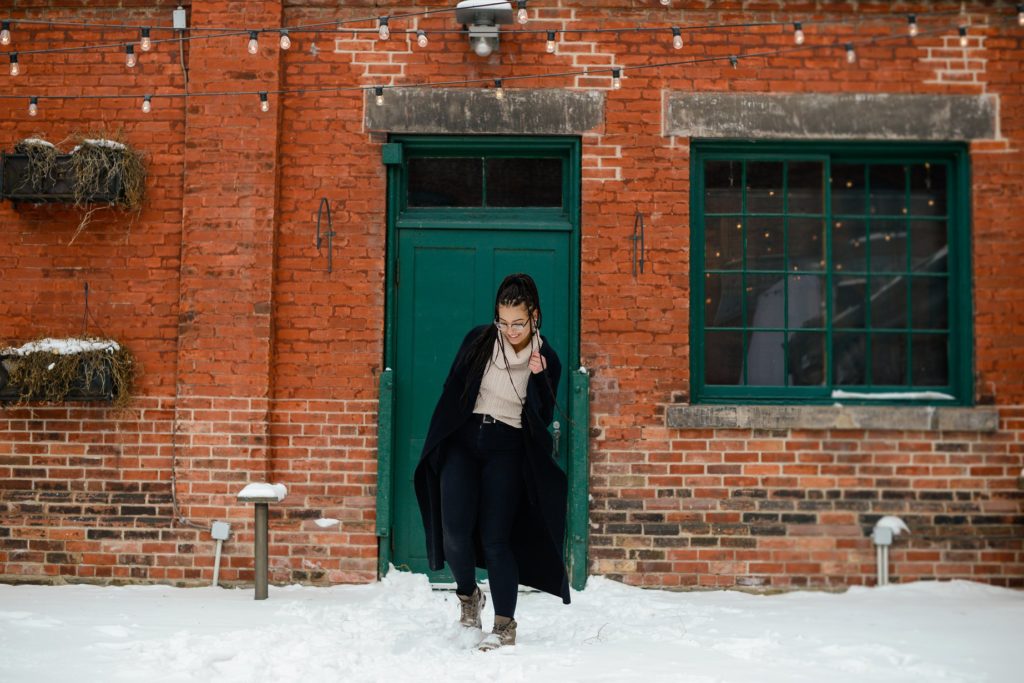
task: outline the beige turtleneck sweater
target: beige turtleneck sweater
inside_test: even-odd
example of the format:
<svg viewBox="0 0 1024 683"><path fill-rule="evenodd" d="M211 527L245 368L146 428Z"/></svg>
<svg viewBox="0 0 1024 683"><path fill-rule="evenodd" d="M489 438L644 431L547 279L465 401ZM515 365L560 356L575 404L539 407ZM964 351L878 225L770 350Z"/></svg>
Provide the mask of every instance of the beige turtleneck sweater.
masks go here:
<svg viewBox="0 0 1024 683"><path fill-rule="evenodd" d="M492 356L484 371L480 389L473 411L474 413L490 415L504 423L517 428L521 428L521 415L530 373L529 361L533 351L539 349L542 342L540 336L536 335L518 354L506 340L500 344L496 339ZM505 357L509 362L506 370ZM504 346L504 356L500 347Z"/></svg>

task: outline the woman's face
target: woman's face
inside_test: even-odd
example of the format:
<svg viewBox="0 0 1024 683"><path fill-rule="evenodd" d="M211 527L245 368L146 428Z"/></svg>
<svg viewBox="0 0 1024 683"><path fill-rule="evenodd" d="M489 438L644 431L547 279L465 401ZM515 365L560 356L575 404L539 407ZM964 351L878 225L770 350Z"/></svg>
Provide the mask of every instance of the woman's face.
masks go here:
<svg viewBox="0 0 1024 683"><path fill-rule="evenodd" d="M530 318L527 308L523 302L514 306L498 305L498 329L505 339L518 351L528 342L532 334L533 327L530 323ZM536 319L536 312L533 318Z"/></svg>

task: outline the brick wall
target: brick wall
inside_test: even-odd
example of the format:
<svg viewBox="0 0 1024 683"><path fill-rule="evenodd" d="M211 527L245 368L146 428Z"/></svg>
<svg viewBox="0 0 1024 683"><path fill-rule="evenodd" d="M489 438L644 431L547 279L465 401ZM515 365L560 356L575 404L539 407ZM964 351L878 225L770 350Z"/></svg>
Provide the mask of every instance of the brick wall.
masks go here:
<svg viewBox="0 0 1024 683"><path fill-rule="evenodd" d="M482 60L470 53L464 35L437 33L420 49L402 29L452 29L452 18L442 14L393 22L390 42L375 41L373 24L299 35L287 54L265 33L258 56L244 53L245 37L160 44L127 74L121 51L25 56L34 47L135 40L133 32L14 24L24 74L3 84L22 100L0 99L0 148L37 132L54 141L102 122L148 154L147 201L137 217L103 212L69 245L79 218L68 208L0 205L0 336L11 342L82 332L84 282L90 286L88 331L118 338L141 359L138 397L125 413L101 406L7 408L0 412L0 576L19 579L210 581L214 547L207 530L212 519L230 519L233 533L220 573L225 581L252 580L250 511L232 499L241 484L252 479L283 481L292 494L271 512L274 581L363 582L375 577L376 389L383 354L386 182L377 137L364 130L360 90L270 96L271 112L260 114L256 98L202 97L202 93L403 84L625 67L622 90L612 90L608 73L506 83L506 88L599 88L607 94L604 124L583 134L582 360L592 372L590 570L644 586L810 586L872 582L874 554L866 533L879 514L899 514L913 529L894 549L893 580L959 577L1020 586L1024 575L1024 500L1017 482L1024 450L1024 339L1024 179L1024 50L1010 3L968 4L969 45L959 47L952 17L941 35L920 5L922 37L859 46L857 66L845 64L841 43L902 31L903 20L872 21L889 3L672 2L536 0L528 31L805 19L808 44L833 43L835 48L754 59L742 55L793 45L788 26L685 32L683 50L671 49L671 34L561 34L555 55L544 52L544 33L503 37L499 54ZM666 410L689 401L689 140L663 134L664 100L666 91L988 94L998 98L998 135L971 145L976 399L999 412L997 431L679 429L667 427ZM290 25L422 10L433 3L344 3L344 8L291 0L265 3L210 2L189 6L190 26ZM101 2L73 10L40 1L19 3L14 16L167 25L176 2ZM55 100L60 93L182 93L185 60L191 99L156 99L151 115L140 112L141 99ZM313 241L320 198L330 199L336 233L333 272ZM646 273L633 277L630 240L637 210L644 212L648 236ZM630 67L732 54L741 60L635 70ZM24 115L28 96L41 96L39 118ZM321 516L342 520L338 528L320 529L311 520ZM813 26L809 14L835 23Z"/></svg>

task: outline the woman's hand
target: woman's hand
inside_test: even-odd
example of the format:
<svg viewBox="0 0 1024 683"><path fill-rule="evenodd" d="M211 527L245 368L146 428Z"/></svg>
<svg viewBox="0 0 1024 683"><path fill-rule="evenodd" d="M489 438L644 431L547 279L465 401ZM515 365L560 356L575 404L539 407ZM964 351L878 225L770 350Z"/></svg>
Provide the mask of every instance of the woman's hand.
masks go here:
<svg viewBox="0 0 1024 683"><path fill-rule="evenodd" d="M539 350L535 350L531 355L529 363L529 368L534 375L546 369L546 359L540 355Z"/></svg>

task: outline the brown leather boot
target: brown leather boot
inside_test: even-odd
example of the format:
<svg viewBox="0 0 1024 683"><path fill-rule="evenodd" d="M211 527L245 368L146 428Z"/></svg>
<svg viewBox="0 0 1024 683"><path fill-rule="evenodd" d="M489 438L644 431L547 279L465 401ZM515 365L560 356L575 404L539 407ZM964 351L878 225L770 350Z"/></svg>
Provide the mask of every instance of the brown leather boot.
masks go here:
<svg viewBox="0 0 1024 683"><path fill-rule="evenodd" d="M515 645L517 622L513 619L495 616L495 624L491 633L486 636L477 647L478 651L485 652L499 648L499 647Z"/></svg>
<svg viewBox="0 0 1024 683"><path fill-rule="evenodd" d="M481 612L486 602L486 597L477 586L471 596L464 596L457 593L456 594L460 602L460 624L464 627L482 629Z"/></svg>

